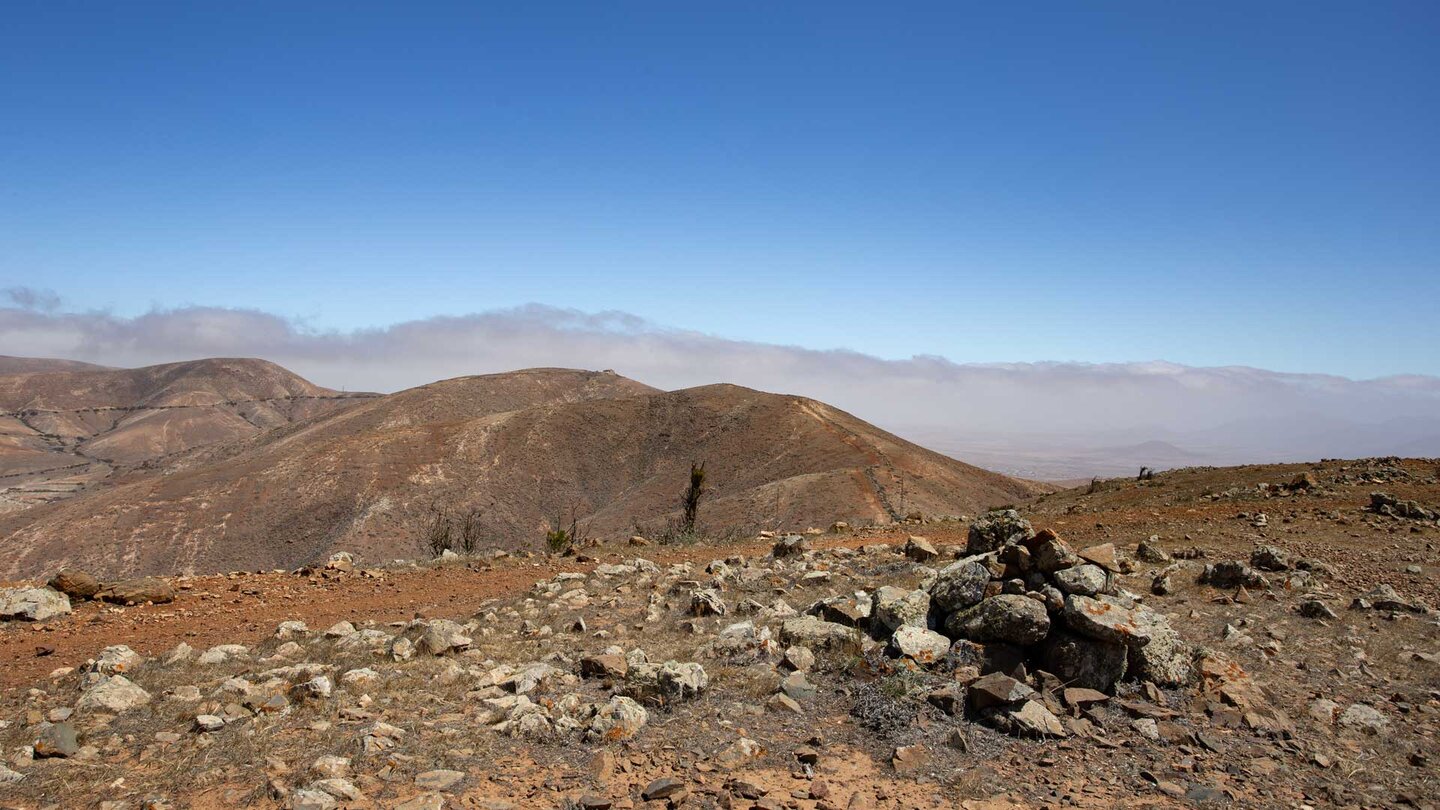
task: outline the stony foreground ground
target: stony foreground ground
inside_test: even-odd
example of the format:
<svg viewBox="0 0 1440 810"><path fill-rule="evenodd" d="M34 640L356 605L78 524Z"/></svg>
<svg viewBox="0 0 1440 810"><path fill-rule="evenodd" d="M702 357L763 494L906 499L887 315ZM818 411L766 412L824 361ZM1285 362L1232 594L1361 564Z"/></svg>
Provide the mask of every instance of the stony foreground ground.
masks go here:
<svg viewBox="0 0 1440 810"><path fill-rule="evenodd" d="M49 621L0 623L0 807L810 808L921 807L1440 807L1440 653L1435 556L1440 527L1422 511L1440 505L1435 461L1372 461L1184 471L1058 493L1018 506L1042 541L999 543L971 598L958 596L976 541L970 521L920 524L710 547L586 548L590 560L534 556L373 568L360 563L313 571L202 577L172 582L174 602L130 607L83 600ZM1160 617L1185 643L1186 678L1136 669L1134 621L1084 633L1066 601L1117 617ZM1051 535L1077 556L1039 569Z"/></svg>

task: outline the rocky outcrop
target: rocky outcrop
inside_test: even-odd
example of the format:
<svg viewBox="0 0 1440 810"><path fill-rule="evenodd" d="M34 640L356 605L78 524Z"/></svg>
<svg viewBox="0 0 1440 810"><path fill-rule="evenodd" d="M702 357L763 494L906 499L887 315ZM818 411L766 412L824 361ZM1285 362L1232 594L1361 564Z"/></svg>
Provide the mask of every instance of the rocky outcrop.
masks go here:
<svg viewBox="0 0 1440 810"><path fill-rule="evenodd" d="M172 602L175 597L174 589L166 580L156 577L146 577L137 579L125 580L104 586L94 595L97 600L124 605L161 604Z"/></svg>
<svg viewBox="0 0 1440 810"><path fill-rule="evenodd" d="M71 610L70 600L65 594L47 587L37 588L0 588L0 620L44 621L69 614Z"/></svg>
<svg viewBox="0 0 1440 810"><path fill-rule="evenodd" d="M93 599L102 587L101 583L94 577L83 571L71 569L63 569L51 577L47 583L49 587L64 594L72 600L80 601Z"/></svg>

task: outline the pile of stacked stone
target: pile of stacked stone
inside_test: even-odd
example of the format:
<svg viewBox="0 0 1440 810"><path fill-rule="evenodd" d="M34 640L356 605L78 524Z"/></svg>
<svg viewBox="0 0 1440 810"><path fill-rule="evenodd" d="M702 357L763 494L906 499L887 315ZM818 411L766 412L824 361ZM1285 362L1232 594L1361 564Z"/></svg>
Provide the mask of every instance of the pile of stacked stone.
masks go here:
<svg viewBox="0 0 1440 810"><path fill-rule="evenodd" d="M1398 518L1425 521L1440 521L1440 510L1426 508L1415 500L1404 500L1382 492L1371 492L1368 510L1373 513Z"/></svg>
<svg viewBox="0 0 1440 810"><path fill-rule="evenodd" d="M867 629L871 637L885 640L892 654L926 665L954 669L960 682L969 684L967 704L974 716L1004 731L1058 735L1059 724L1026 682L1039 679L1066 688L1112 693L1122 678L1175 687L1193 680L1195 652L1161 615L1118 587L1116 577L1121 564L1111 543L1075 551L1052 530L1037 531L1013 509L990 513L971 524L964 556L925 575L921 588L910 590L887 585L875 590L867 606L847 597L813 606L809 616L787 621L781 639L816 641L823 633L839 637L835 624ZM907 556L916 559L927 554L906 547Z"/></svg>

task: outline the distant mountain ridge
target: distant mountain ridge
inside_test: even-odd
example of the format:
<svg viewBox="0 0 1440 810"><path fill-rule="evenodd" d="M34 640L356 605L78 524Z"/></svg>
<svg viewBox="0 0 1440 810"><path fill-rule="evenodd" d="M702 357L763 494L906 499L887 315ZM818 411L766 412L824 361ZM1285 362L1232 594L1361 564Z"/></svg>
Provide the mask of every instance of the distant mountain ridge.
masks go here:
<svg viewBox="0 0 1440 810"><path fill-rule="evenodd" d="M272 363L260 360L224 358L166 364L135 369L113 369L51 360L0 364L25 371L0 375L0 513L71 495L128 468L210 444L242 438L352 404L367 395L343 394L313 384Z"/></svg>
<svg viewBox="0 0 1440 810"><path fill-rule="evenodd" d="M157 471L134 471L109 486L0 518L0 577L42 573L64 562L116 575L300 566L341 548L379 559L423 555L423 537L436 508L478 511L487 545L534 548L552 520L578 516L584 530L596 536L623 537L639 525L655 529L675 515L691 462L705 462L710 493L702 508L701 521L716 531L827 524L835 520L889 521L907 512L966 513L1028 497L1047 488L980 469L921 448L818 401L721 384L664 392L609 372L535 369L452 379L351 403L348 407L168 457Z"/></svg>
<svg viewBox="0 0 1440 810"><path fill-rule="evenodd" d="M0 375L53 372L58 371L91 371L112 370L111 367L80 361L50 358L23 357L0 355Z"/></svg>

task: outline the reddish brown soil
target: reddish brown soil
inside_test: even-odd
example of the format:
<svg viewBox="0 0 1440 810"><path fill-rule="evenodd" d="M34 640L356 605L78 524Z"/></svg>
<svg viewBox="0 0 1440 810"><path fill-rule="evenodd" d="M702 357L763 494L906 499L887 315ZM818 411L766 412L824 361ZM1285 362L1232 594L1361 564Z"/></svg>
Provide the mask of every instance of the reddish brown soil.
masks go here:
<svg viewBox="0 0 1440 810"><path fill-rule="evenodd" d="M1169 547L1200 546L1214 559L1247 556L1256 541L1276 543L1296 553L1330 561L1336 568L1336 584L1356 593L1383 583L1432 605L1440 604L1440 582L1431 567L1440 530L1400 521L1373 521L1361 510L1370 489L1386 489L1401 497L1439 501L1440 487L1399 482L1389 485L1362 482L1331 487L1321 494L1263 499L1250 494L1217 501L1204 500L1201 493L1263 481L1284 481L1312 468L1331 479L1337 466L1295 464L1169 472L1154 485L1114 480L1105 491L1089 494L1082 488L1040 497L1025 508L1037 525L1055 528L1077 547L1107 542L1131 548L1141 539L1158 533ZM345 619L406 620L418 615L457 616L471 612L487 599L517 594L558 572L587 570L595 565L566 558L507 558L496 563L389 569L382 580L352 575L325 580L271 573L205 576L186 579L176 602L168 605L122 608L82 602L69 620L39 625L0 625L0 659L11 663L0 670L0 688L30 683L57 667L78 665L108 644L125 644L150 656L183 641L198 648L224 643L252 643L267 636L281 620L298 619L318 629ZM769 542L750 540L726 545L626 547L602 547L588 552L598 563L642 555L663 564L767 553ZM963 543L967 527L956 522L869 530L858 535L814 537L815 547L900 541L915 532L942 543ZM1236 515L1266 511L1271 524L1261 531ZM1422 477L1435 471L1430 462L1410 461L1404 466ZM1414 562L1424 564L1425 572L1416 576L1403 569ZM53 648L53 653L37 658L37 647Z"/></svg>
<svg viewBox="0 0 1440 810"><path fill-rule="evenodd" d="M1189 641L1217 650L1261 685L1265 705L1288 714L1295 732L1268 737L1204 715L1188 690L1160 696L1210 741L1198 748L1189 736L1147 742L1119 715L1103 735L1121 742L1003 740L965 725L977 748L956 755L933 733L926 744L938 764L932 774L900 773L888 765L892 744L857 733L839 689L826 690L804 715L735 711L737 693L758 700L774 690L772 677L753 679L749 669L707 659L716 691L709 700L654 716L643 737L617 750L617 782L595 789L584 747L539 747L467 736L468 755L420 748L416 771L444 761L470 773L479 785L446 806L486 807L493 796L519 807L554 807L583 789L631 797L652 778L676 774L694 787L715 787L730 775L713 767L710 756L738 734L761 740L772 753L743 774L781 798L811 784L788 767L794 749L817 732L827 740L820 773L842 802L854 791L885 796L874 807L1195 807L1195 802L1161 794L1154 780L1223 791L1232 807L1433 806L1440 702L1433 656L1440 638L1432 617L1347 609L1350 598L1383 581L1405 598L1436 606L1440 596L1435 555L1440 529L1432 522L1383 517L1365 510L1372 489L1440 506L1435 460L1376 461L1177 471L1147 482L1117 480L1039 498L1021 506L1036 526L1056 528L1076 547L1111 541L1127 553L1151 534L1171 553L1198 546L1208 561L1246 559L1258 542L1328 563L1335 571L1320 578L1315 590L1340 613L1332 622L1304 618L1295 611L1298 595L1280 587L1244 595L1196 583L1199 561L1189 562L1173 593L1149 599ZM36 627L12 624L0 628L0 683L10 706L43 709L48 700L25 695L26 687L47 687L50 669L81 663L109 644L123 643L152 655L183 641L198 649L222 643L261 644L282 620L299 619L318 629L340 620L399 621L417 615L462 619L493 597L523 602L535 581L638 555L667 564L766 553L771 543L759 539L702 546L601 547L587 550L595 562L541 557L382 570L378 579L359 572L320 579L281 573L189 578L175 604L123 609L81 604L73 616ZM965 525L943 522L811 538L817 548L903 542L908 534L922 534L939 546L964 543ZM1391 722L1388 733L1371 735L1314 718L1310 708L1317 697L1374 707ZM276 806L251 768L188 802L194 807ZM696 644L672 616L636 624L637 612L624 621L636 632L625 636L664 658ZM1316 490L1269 495L1258 483L1290 481L1305 471L1319 479ZM76 763L47 761L28 767L40 786ZM127 768L134 745L127 741L103 753L101 763ZM1126 588L1144 592L1157 566L1145 564L1123 582ZM378 791L410 791L409 783L383 784L368 770L359 777ZM419 711L419 729L445 726L448 717ZM538 641L498 634L492 644L539 645ZM50 704L63 705L69 688L52 685ZM1017 803L961 800L1004 793ZM312 758L308 750L287 755L291 768ZM73 795L101 795L102 779ZM595 589L595 596L620 598L618 587ZM820 802L794 800L783 806L818 809ZM820 593L785 594L798 605ZM822 684L855 686L822 672ZM888 553L897 571L908 566L898 554ZM37 645L56 648L53 655L36 657ZM629 594L637 611L646 594ZM1232 642L1232 629L1252 639ZM185 780L169 786L183 795Z"/></svg>
<svg viewBox="0 0 1440 810"><path fill-rule="evenodd" d="M331 578L309 578L286 573L219 575L177 580L181 587L173 604L120 607L91 602L77 603L73 614L65 620L31 625L16 623L0 625L0 674L0 690L34 683L56 668L79 665L108 645L124 644L149 657L184 642L198 649L225 643L253 644L271 635L278 622L295 619L319 630L343 620L403 621L417 616L446 617L465 615L490 599L518 594L561 571L586 571L598 564L640 555L661 564L689 561L705 561L735 554L761 554L769 550L769 543L752 541L729 546L653 547L591 550L595 561L580 563L571 558L504 559L493 565L442 565L384 570L382 579L353 573ZM885 535L816 538L816 547L882 542ZM41 647L53 651L41 656L36 653Z"/></svg>

